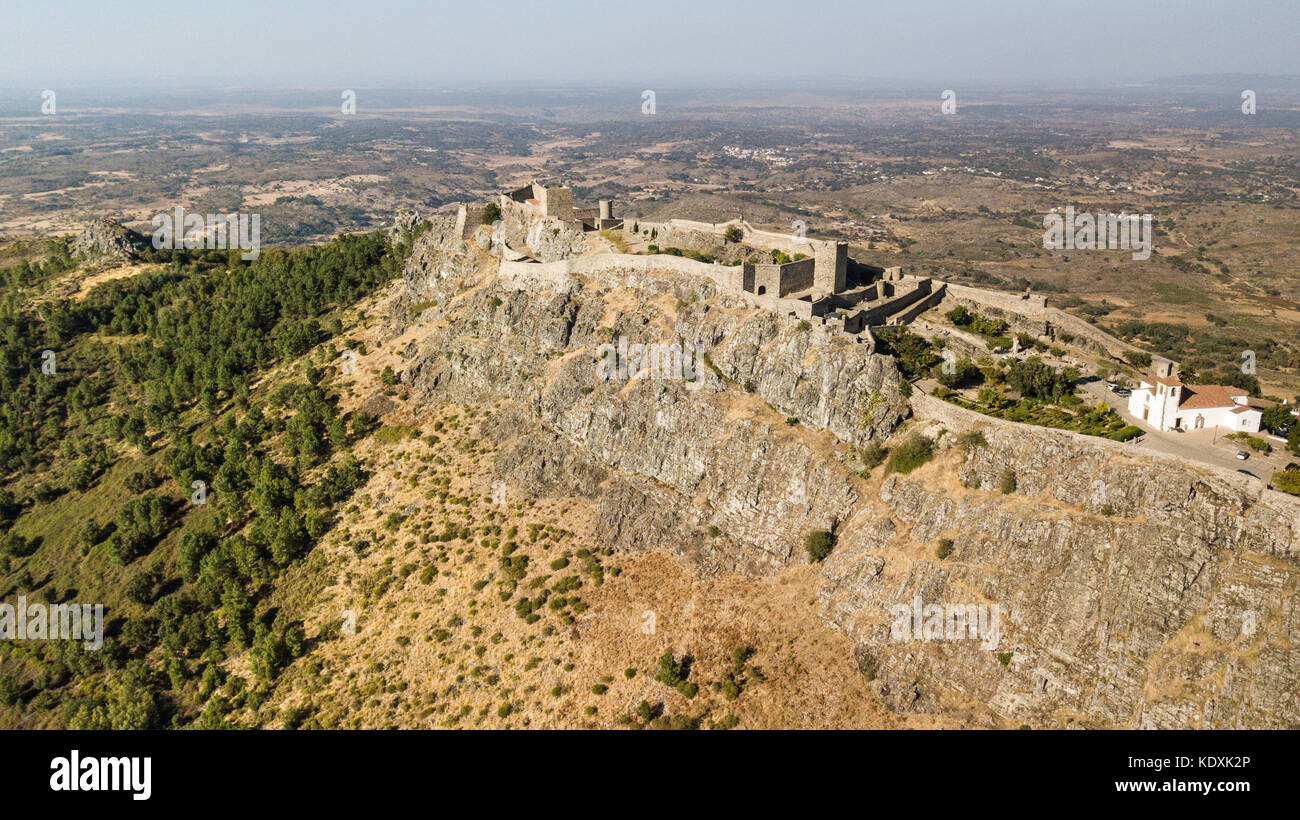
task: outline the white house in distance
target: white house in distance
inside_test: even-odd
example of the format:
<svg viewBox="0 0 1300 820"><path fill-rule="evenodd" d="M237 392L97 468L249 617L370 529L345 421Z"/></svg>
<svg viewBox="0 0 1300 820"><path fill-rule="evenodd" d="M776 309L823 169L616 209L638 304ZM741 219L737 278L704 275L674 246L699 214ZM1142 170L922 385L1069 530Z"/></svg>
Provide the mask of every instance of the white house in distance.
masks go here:
<svg viewBox="0 0 1300 820"><path fill-rule="evenodd" d="M1240 388L1221 385L1185 385L1178 378L1177 365L1167 360L1159 359L1154 362L1154 376L1141 380L1139 388L1132 391L1128 407L1129 413L1162 431L1191 430L1213 427L1227 428L1235 432L1259 432L1263 413L1247 405L1248 392Z"/></svg>

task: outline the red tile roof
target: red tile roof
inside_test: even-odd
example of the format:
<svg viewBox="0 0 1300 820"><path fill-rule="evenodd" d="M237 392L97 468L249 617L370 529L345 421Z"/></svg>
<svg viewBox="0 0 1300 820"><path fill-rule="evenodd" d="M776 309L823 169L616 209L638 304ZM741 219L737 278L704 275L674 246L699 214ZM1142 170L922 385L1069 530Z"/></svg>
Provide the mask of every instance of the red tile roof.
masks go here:
<svg viewBox="0 0 1300 820"><path fill-rule="evenodd" d="M1179 409L1198 409L1224 407L1235 407L1237 403L1233 400L1233 396L1246 396L1248 392L1239 388L1221 385L1184 385L1179 404Z"/></svg>

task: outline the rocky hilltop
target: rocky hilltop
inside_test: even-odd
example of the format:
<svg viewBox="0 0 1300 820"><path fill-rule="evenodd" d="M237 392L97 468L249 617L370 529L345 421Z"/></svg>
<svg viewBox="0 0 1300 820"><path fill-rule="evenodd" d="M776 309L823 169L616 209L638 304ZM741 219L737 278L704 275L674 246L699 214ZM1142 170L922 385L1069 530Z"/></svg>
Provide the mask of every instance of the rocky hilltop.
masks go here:
<svg viewBox="0 0 1300 820"><path fill-rule="evenodd" d="M125 227L120 223L109 219L99 218L91 221L74 240L73 255L84 261L122 263L137 261L140 257L140 252L147 247L148 241L143 235Z"/></svg>
<svg viewBox="0 0 1300 820"><path fill-rule="evenodd" d="M829 331L753 308L681 273L621 271L616 255L600 272L537 288L499 281L490 242L464 241L447 216L421 235L401 283L386 306L385 335L404 344L401 380L417 404L464 403L488 409L484 431L500 443L495 468L501 479L534 495L591 499L611 545L622 550L666 550L690 560L700 573L774 573L809 560L802 543L812 529L834 531L837 546L821 565L820 613L854 639L858 668L895 710L942 713L955 701L985 704L970 720L987 726L1288 727L1300 726L1300 615L1294 602L1300 554L1300 506L1290 499L1181 462L1138 455L1113 442L974 416L910 392L891 358ZM891 633L891 607L929 604L997 606L1000 628L995 647L961 639L901 640ZM600 352L621 342L698 348L702 364L687 379L600 378ZM885 475L858 460L864 448L918 431L936 440L937 458L909 475ZM981 432L957 445L957 432Z"/></svg>

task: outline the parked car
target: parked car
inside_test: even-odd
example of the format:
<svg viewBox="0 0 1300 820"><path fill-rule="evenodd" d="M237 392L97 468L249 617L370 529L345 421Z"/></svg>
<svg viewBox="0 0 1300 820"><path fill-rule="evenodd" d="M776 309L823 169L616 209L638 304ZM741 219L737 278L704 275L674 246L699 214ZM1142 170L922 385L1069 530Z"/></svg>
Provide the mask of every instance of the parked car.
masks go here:
<svg viewBox="0 0 1300 820"><path fill-rule="evenodd" d="M1246 451L1242 451L1238 450L1235 456L1238 460L1244 460L1248 459L1249 455Z"/></svg>
<svg viewBox="0 0 1300 820"><path fill-rule="evenodd" d="M1131 396L1132 390L1125 388L1116 388L1114 391L1117 396L1123 397L1127 397Z"/></svg>

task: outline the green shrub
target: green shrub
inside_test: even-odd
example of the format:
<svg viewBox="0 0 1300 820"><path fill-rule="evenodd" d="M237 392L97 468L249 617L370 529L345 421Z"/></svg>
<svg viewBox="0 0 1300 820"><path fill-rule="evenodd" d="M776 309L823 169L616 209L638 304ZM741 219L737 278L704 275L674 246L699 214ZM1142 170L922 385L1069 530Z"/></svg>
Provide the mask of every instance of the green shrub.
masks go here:
<svg viewBox="0 0 1300 820"><path fill-rule="evenodd" d="M968 431L958 435L956 442L957 446L964 450L969 450L981 447L987 446L987 441L981 431Z"/></svg>
<svg viewBox="0 0 1300 820"><path fill-rule="evenodd" d="M1277 489L1290 494L1300 496L1300 470L1293 469L1289 469L1284 471L1274 473L1272 477L1272 483Z"/></svg>
<svg viewBox="0 0 1300 820"><path fill-rule="evenodd" d="M658 669L654 677L655 680L675 688L685 680L684 669L684 664L675 661L672 652L665 652L660 659Z"/></svg>
<svg viewBox="0 0 1300 820"><path fill-rule="evenodd" d="M1152 357L1150 353L1137 351L1125 351L1123 355L1128 362L1136 367L1144 369L1150 367L1152 361Z"/></svg>
<svg viewBox="0 0 1300 820"><path fill-rule="evenodd" d="M888 455L888 450L882 447L877 442L871 442L859 452L859 459L864 464L867 469L872 469L882 463Z"/></svg>
<svg viewBox="0 0 1300 820"><path fill-rule="evenodd" d="M972 385L980 383L983 379L983 374L979 367L967 357L956 361L946 361L933 369L931 375L944 387L953 388L965 385Z"/></svg>
<svg viewBox="0 0 1300 820"><path fill-rule="evenodd" d="M888 467L890 471L907 474L929 461L934 455L933 441L927 437L915 432L902 444L894 450L889 460Z"/></svg>
<svg viewBox="0 0 1300 820"><path fill-rule="evenodd" d="M943 538L939 540L936 552L937 557L941 560L945 559L952 553L953 547L953 539Z"/></svg>
<svg viewBox="0 0 1300 820"><path fill-rule="evenodd" d="M1002 494L1010 494L1016 491L1017 487L1017 478L1014 471L1009 468L1003 471L999 479L999 489Z"/></svg>
<svg viewBox="0 0 1300 820"><path fill-rule="evenodd" d="M723 681L720 686L720 691L724 698L728 700L735 700L741 693L741 688L732 676L728 675Z"/></svg>
<svg viewBox="0 0 1300 820"><path fill-rule="evenodd" d="M805 544L811 562L818 563L825 559L831 552L834 546L833 534L826 530L813 530L806 535Z"/></svg>

